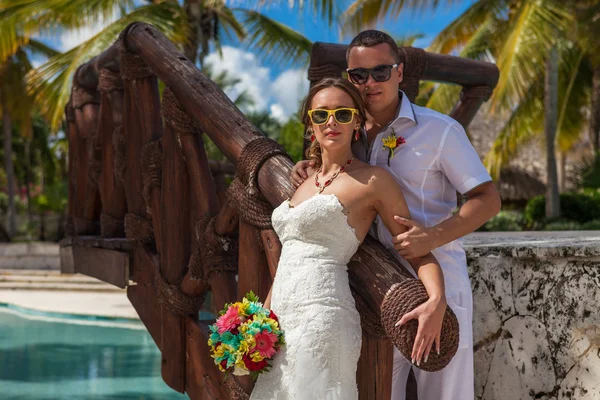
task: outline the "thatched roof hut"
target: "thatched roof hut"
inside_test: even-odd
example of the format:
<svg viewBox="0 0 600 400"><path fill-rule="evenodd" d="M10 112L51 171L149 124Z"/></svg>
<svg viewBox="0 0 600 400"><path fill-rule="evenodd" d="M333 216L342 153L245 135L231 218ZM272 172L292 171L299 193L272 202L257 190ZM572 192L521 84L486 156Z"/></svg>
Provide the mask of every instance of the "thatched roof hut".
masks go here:
<svg viewBox="0 0 600 400"><path fill-rule="evenodd" d="M521 148L516 158L510 161L508 165L502 170L500 178L496 181L497 187L504 202L510 202L523 203L532 197L544 194L547 177L546 172L546 165L545 144L543 138L533 140ZM471 141L481 158L483 159L490 149L494 140L502 128L505 121L502 117L495 116L489 113L489 107L484 105L474 119L468 130ZM586 157L591 156L591 146L588 142L587 137L583 137L581 142L568 152L565 162L564 171L561 167L561 160L557 159L560 186L562 191L573 189L576 185L577 179L576 166ZM565 177L561 179L563 172Z"/></svg>

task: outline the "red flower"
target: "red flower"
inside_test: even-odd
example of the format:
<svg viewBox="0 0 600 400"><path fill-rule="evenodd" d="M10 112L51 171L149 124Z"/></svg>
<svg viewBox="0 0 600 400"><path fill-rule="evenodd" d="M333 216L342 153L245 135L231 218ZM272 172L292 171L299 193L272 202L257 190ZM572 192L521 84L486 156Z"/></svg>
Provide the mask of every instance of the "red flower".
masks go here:
<svg viewBox="0 0 600 400"><path fill-rule="evenodd" d="M278 318L275 313L274 313L271 309L268 317L278 322L279 322Z"/></svg>
<svg viewBox="0 0 600 400"><path fill-rule="evenodd" d="M225 371L227 368L227 360L222 360L220 364L220 365Z"/></svg>
<svg viewBox="0 0 600 400"><path fill-rule="evenodd" d="M263 369L268 366L267 360L263 360L258 362L254 362L248 355L244 355L243 358L244 363L246 367L249 371L259 371Z"/></svg>
<svg viewBox="0 0 600 400"><path fill-rule="evenodd" d="M397 137L396 143L396 147L397 147L402 144L406 143L405 139L403 137L399 136L400 137Z"/></svg>

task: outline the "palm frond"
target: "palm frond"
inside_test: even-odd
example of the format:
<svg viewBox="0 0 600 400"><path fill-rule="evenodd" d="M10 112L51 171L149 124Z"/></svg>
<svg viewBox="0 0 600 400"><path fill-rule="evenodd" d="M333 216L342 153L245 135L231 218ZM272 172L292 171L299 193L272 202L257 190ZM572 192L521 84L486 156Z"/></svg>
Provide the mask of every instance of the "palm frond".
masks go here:
<svg viewBox="0 0 600 400"><path fill-rule="evenodd" d="M265 6L276 5L278 6L284 4L290 9L304 9L305 7L309 9L312 15L320 17L324 17L329 25L333 24L334 16L338 14L338 10L336 6L336 2L333 0L262 0L258 2L256 9L259 10Z"/></svg>
<svg viewBox="0 0 600 400"><path fill-rule="evenodd" d="M374 27L378 22L382 22L386 17L397 18L402 11L422 12L434 10L442 4L450 6L458 1L454 0L355 0L343 13L341 19L342 32L345 34L355 34L364 29Z"/></svg>
<svg viewBox="0 0 600 400"><path fill-rule="evenodd" d="M29 36L42 30L61 28L79 28L105 21L113 17L118 10L130 11L136 7L134 0L7 0L0 3L0 21L6 18L15 20L10 23L18 23L24 35ZM4 31L4 22L0 22L0 31Z"/></svg>
<svg viewBox="0 0 600 400"><path fill-rule="evenodd" d="M435 90L434 90L427 103L426 106L427 107L445 114L449 114L453 108L459 98L462 87L458 85L450 84L438 84Z"/></svg>
<svg viewBox="0 0 600 400"><path fill-rule="evenodd" d="M461 57L490 61L491 56L489 49L490 42L493 38L492 25L488 19L476 30L470 39L463 48L459 55ZM435 88L432 92L427 101L426 106L433 109L446 114L450 113L459 98L461 90L460 86L448 84L436 84Z"/></svg>
<svg viewBox="0 0 600 400"><path fill-rule="evenodd" d="M217 10L216 10L218 17L223 29L230 39L236 38L239 40L244 40L246 37L246 30L243 25L235 16L231 8L223 7Z"/></svg>
<svg viewBox="0 0 600 400"><path fill-rule="evenodd" d="M135 7L135 0L5 0L0 3L0 62L12 54L19 47L27 43L30 38L41 33L55 33L67 29L81 28L96 25L114 18L119 9L123 9L128 12Z"/></svg>
<svg viewBox="0 0 600 400"><path fill-rule="evenodd" d="M27 55L22 49L18 49L14 55L5 61L0 74L0 88L2 92L3 101L5 105L9 110L14 124L19 127L21 134L25 137L31 137L31 118L32 110L34 109L33 100L30 96L26 95L25 78L26 74L31 68L31 64L28 59Z"/></svg>
<svg viewBox="0 0 600 400"><path fill-rule="evenodd" d="M505 26L505 34L498 33L500 48L495 51L497 63L500 73L500 78L491 101L493 110L500 108L509 110L514 108L526 94L531 81L544 73L544 62L549 48L554 45L561 32L565 29L569 16L557 8L531 1L526 1L521 3L512 20L506 21Z"/></svg>
<svg viewBox="0 0 600 400"><path fill-rule="evenodd" d="M413 46L416 41L425 37L425 35L420 33L416 34L415 34L404 36L399 38L395 38L396 44L400 47L404 47Z"/></svg>
<svg viewBox="0 0 600 400"><path fill-rule="evenodd" d="M484 162L493 179L498 179L501 168L516 156L520 147L526 144L543 131L544 117L544 80L543 76L535 80L531 85L525 96L511 114L507 122L496 138L490 150L486 156Z"/></svg>
<svg viewBox="0 0 600 400"><path fill-rule="evenodd" d="M455 20L438 34L429 47L429 51L445 54L449 54L454 51L458 50L472 40L475 35L480 31L483 25L489 25L491 19L497 19L505 8L506 0L492 0L490 1L477 1Z"/></svg>
<svg viewBox="0 0 600 400"><path fill-rule="evenodd" d="M587 119L584 111L590 100L590 84L592 77L592 71L589 65L584 61L586 54L583 50L575 46L571 46L560 53L559 76L559 112L557 126L557 148L562 151L567 151L576 143L581 139L583 128L587 123Z"/></svg>
<svg viewBox="0 0 600 400"><path fill-rule="evenodd" d="M270 61L280 63L286 63L290 62L308 64L309 57L312 46L312 42L304 36L285 25L273 20L262 14L257 12L245 9L236 9L235 11L244 15L244 24L247 28L248 35L247 40L248 45L257 49Z"/></svg>
<svg viewBox="0 0 600 400"><path fill-rule="evenodd" d="M40 55L48 58L53 57L61 53L60 52L36 39L30 38L28 43L25 47L30 53L36 55Z"/></svg>
<svg viewBox="0 0 600 400"><path fill-rule="evenodd" d="M34 95L42 113L48 120L53 130L57 129L63 117L63 110L68 100L71 88L72 76L79 66L107 48L115 41L119 33L129 24L137 21L151 24L161 31L172 41L176 43L181 43L186 40L188 31L187 21L183 16L179 5L169 2L152 4L138 8L132 12L116 21L82 44L66 52L51 58L46 63L30 73L28 77L28 90Z"/></svg>

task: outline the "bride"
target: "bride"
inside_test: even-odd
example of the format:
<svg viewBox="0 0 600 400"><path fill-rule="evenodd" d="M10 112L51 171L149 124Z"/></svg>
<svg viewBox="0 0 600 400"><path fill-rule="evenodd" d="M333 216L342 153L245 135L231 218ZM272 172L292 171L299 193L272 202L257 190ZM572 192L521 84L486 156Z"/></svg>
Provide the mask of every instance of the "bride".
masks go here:
<svg viewBox="0 0 600 400"><path fill-rule="evenodd" d="M367 234L377 214L394 237L406 229L394 220L394 216L409 217L408 209L400 188L392 175L382 168L371 166L354 158L350 147L366 119L361 95L351 83L341 78L327 78L312 87L303 105L302 116L313 143L306 153L315 163L314 169L309 171L309 177L297 190L292 198L284 202L272 212L272 224L282 243L282 251L276 275L265 305L277 314L285 335L286 345L276 357L270 371L259 376L251 396L252 400L275 399L280 400L357 399L356 368L361 349L361 331L360 318L349 286L347 264ZM446 306L443 277L440 266L432 255L409 261L429 293L429 300L416 309L419 327L412 354L414 364L425 362L433 346L439 351L439 336Z"/></svg>

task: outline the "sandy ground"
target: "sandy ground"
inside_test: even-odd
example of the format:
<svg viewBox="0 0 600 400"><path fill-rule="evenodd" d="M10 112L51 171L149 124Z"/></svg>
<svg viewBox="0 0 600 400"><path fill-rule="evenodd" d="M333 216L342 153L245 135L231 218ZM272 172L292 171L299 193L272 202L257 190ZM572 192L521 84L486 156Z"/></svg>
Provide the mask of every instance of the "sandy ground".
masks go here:
<svg viewBox="0 0 600 400"><path fill-rule="evenodd" d="M139 319L135 310L127 298L125 291L104 293L104 292L63 291L51 290L53 291L33 290L0 290L0 303L6 303L19 307L36 311L82 315L89 315L105 317Z"/></svg>

